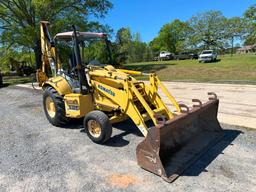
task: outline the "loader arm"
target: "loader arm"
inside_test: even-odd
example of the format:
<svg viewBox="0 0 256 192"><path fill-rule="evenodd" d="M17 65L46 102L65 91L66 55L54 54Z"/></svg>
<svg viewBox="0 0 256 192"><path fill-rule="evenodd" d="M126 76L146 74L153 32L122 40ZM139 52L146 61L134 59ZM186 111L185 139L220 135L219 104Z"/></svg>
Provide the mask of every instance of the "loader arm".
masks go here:
<svg viewBox="0 0 256 192"><path fill-rule="evenodd" d="M163 92L168 98L174 106L179 114L181 111L181 109L179 105L175 99L162 83L156 74L152 73L153 74L144 73L140 71L129 70L125 69L118 69L118 70L131 75L141 75L150 76L150 78L149 80L151 85L153 85L152 88L153 89L152 92L157 92L158 90L158 86L160 87Z"/></svg>
<svg viewBox="0 0 256 192"><path fill-rule="evenodd" d="M163 91L170 100L170 102L175 108L176 106L178 112L180 112L180 108L178 104L174 98L167 90L155 74L145 74L150 77L150 85L147 85L143 82L134 82L134 80L131 76L127 75L125 79L121 73L130 74L143 74L139 71L123 70L118 69L116 73L102 73L102 70L90 71L91 81L94 90L97 90L96 94L100 94L107 98L112 102L121 107L122 113L130 117L137 126L144 136L146 136L148 132L148 128L146 125L146 121L151 120L155 126L159 126L161 123L161 121L165 121L170 120L175 116L168 108L161 98L158 93L158 84ZM106 79L110 79L117 84L122 85L121 89L116 88L103 82ZM98 98L95 94L94 99L95 98ZM96 105L99 101L96 100Z"/></svg>
<svg viewBox="0 0 256 192"><path fill-rule="evenodd" d="M131 70L123 69L118 69L119 71L132 75L147 75L147 74L140 71Z"/></svg>

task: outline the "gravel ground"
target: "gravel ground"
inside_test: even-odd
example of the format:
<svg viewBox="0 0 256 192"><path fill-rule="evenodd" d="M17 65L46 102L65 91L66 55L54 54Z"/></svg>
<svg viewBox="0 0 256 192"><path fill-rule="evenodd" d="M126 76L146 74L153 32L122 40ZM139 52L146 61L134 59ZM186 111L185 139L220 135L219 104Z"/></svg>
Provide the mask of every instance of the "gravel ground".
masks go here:
<svg viewBox="0 0 256 192"><path fill-rule="evenodd" d="M256 191L256 155L255 151L256 147L256 131L249 129L236 127L228 125L221 125L225 130L225 137L188 169L173 183L167 183L160 178L138 167L136 163L135 150L137 145L143 138L138 132L136 128L129 122L118 124L113 126L119 128L114 130L111 140L104 146L95 144L91 142L84 132L80 121L74 122L65 128L59 128L51 126L45 118L41 105L42 101L42 93L22 88L9 87L0 89L0 191L97 191L141 191L210 191Z"/></svg>

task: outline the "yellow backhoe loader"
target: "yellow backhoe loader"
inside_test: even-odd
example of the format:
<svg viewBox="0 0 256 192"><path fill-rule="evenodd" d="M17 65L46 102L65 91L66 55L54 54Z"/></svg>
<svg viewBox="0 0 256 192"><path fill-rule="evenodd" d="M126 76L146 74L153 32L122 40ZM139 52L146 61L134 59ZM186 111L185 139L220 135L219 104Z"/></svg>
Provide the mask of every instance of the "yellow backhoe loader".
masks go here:
<svg viewBox="0 0 256 192"><path fill-rule="evenodd" d="M123 121L130 118L142 133L145 138L137 147L136 152L138 165L145 169L158 175L169 182L173 181L204 152L219 139L223 136L223 132L217 119L217 114L219 101L214 93L209 93L209 101L203 104L201 101L196 99L192 100L194 104L192 110L183 104L179 104L169 92L154 73L146 74L142 72L115 68L111 64L112 61L111 52L107 35L103 33L78 32L73 25L73 31L67 32L59 33L52 39L48 30L48 22L41 22L42 69L37 71L37 80L44 90L43 99L43 105L46 116L50 123L56 126L62 126L69 122L70 119L79 118L84 118L84 127L89 138L95 143L102 144L106 142L110 139L112 132L112 124ZM95 41L103 43L107 54L107 64L101 64L95 57L90 59L90 51L86 46ZM172 111L170 110L159 95L159 89L163 92L176 110ZM66 46L70 46L70 53L65 62L61 51ZM138 81L133 77L137 75L146 75L149 79L149 83ZM63 69L65 65L69 69ZM148 123L154 124L148 127Z"/></svg>

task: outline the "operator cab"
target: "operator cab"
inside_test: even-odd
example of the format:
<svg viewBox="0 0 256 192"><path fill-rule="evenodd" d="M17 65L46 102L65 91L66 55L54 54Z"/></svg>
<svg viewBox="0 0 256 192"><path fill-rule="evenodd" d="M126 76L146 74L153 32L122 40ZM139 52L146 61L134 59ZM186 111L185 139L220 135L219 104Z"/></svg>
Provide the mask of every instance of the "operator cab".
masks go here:
<svg viewBox="0 0 256 192"><path fill-rule="evenodd" d="M62 53L59 57L59 63L61 63L62 69L58 70L57 74L64 76L67 81L68 81L72 88L74 93L80 92L81 88L79 88L79 80L78 67L82 72L82 77L83 81L87 80L86 79L85 75L85 70L87 66L101 67L107 64L112 64L112 56L110 46L110 42L107 38L107 35L104 33L82 32L76 32L76 39L73 31L67 32L59 33L55 35L54 40L56 48L56 52L60 52ZM82 89L85 90L86 89L85 82L83 82L83 86ZM77 66L80 65L80 67Z"/></svg>
<svg viewBox="0 0 256 192"><path fill-rule="evenodd" d="M112 58L110 48L110 42L107 38L107 34L103 33L83 32L77 32L77 39L79 46L82 63L82 65L88 65L101 66L104 64L111 64L112 60ZM62 49L65 47L67 55L61 55L60 57L61 61L63 64L67 64L72 68L76 67L77 63L76 62L74 46L74 36L73 31L69 31L71 32L65 32L56 34L54 38L54 40L57 46L57 48Z"/></svg>

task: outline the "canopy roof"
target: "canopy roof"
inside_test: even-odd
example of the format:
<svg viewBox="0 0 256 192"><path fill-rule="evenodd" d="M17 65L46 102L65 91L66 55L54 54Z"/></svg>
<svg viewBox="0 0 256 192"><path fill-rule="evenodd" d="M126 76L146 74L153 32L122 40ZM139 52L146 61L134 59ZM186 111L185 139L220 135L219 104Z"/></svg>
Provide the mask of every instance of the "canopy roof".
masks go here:
<svg viewBox="0 0 256 192"><path fill-rule="evenodd" d="M87 39L100 38L105 38L107 35L105 33L101 33L87 32L77 32L77 36L78 40L82 41ZM65 32L59 33L55 35L54 39L57 39L67 41L71 41L73 36L73 31L68 31L70 32Z"/></svg>

